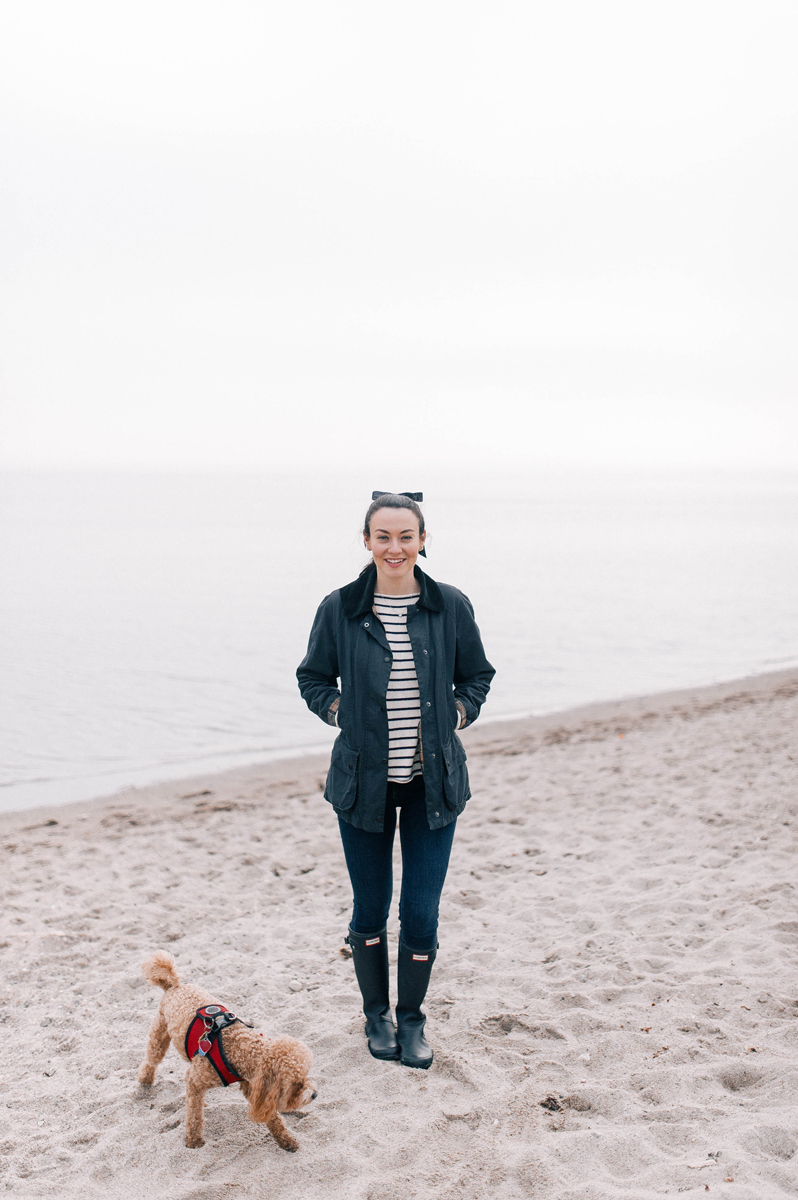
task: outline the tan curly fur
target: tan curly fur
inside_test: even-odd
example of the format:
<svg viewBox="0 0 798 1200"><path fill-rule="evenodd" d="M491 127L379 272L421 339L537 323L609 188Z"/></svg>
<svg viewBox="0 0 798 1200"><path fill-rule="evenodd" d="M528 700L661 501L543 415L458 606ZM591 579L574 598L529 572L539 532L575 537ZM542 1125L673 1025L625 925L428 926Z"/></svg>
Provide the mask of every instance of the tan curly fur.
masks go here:
<svg viewBox="0 0 798 1200"><path fill-rule="evenodd" d="M248 1101L250 1120L265 1124L280 1146L289 1151L298 1150L298 1144L287 1129L279 1114L300 1109L315 1098L316 1092L308 1077L312 1058L310 1050L301 1042L288 1038L265 1039L238 1022L220 1033L225 1056L242 1079L241 1090ZM198 1008L218 1002L208 993L195 985L181 984L172 955L158 950L143 965L143 975L150 984L164 989L164 994L149 1033L145 1058L138 1075L141 1085L150 1086L171 1042L186 1062L185 1036ZM197 1149L205 1144L202 1137L204 1100L207 1089L223 1085L212 1065L203 1057L190 1062L186 1075L186 1146Z"/></svg>

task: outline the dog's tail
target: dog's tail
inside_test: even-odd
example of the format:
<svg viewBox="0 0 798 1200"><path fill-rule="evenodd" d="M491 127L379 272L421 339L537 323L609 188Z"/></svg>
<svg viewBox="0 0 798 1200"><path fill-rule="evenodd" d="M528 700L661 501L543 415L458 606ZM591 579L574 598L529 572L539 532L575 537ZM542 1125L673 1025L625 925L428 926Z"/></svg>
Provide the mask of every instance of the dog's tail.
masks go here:
<svg viewBox="0 0 798 1200"><path fill-rule="evenodd" d="M175 962L171 955L163 951L157 951L146 960L142 967L144 978L153 986L159 986L165 990L179 986L180 981L175 968Z"/></svg>

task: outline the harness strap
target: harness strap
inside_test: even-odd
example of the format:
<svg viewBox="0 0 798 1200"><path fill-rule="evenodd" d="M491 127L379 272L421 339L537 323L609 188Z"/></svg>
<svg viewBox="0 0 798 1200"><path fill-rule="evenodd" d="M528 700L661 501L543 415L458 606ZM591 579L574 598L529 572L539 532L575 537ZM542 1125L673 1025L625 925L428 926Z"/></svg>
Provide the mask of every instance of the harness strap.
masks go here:
<svg viewBox="0 0 798 1200"><path fill-rule="evenodd" d="M197 1057L206 1057L214 1068L224 1086L241 1081L242 1077L238 1075L226 1058L220 1035L223 1029L237 1022L253 1028L222 1005L208 1005L198 1009L186 1032L185 1041L185 1052L190 1062Z"/></svg>

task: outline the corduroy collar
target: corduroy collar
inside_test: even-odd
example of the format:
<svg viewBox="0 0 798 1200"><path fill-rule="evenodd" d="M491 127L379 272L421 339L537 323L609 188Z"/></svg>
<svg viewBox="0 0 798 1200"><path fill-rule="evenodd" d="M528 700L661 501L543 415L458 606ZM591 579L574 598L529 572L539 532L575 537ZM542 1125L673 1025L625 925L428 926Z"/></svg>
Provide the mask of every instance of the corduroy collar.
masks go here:
<svg viewBox="0 0 798 1200"><path fill-rule="evenodd" d="M351 583L341 588L340 595L344 613L349 619L371 611L374 601L374 594L377 577L376 566L372 563L368 570ZM413 573L420 586L419 605L431 611L443 611L445 607L442 594L436 582L416 565Z"/></svg>

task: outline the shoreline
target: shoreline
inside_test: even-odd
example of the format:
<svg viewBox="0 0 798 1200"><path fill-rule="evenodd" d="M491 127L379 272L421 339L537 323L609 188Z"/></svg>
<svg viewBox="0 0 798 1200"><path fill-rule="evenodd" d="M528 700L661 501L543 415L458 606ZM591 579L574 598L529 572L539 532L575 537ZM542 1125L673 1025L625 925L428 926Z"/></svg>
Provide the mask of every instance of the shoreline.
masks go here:
<svg viewBox="0 0 798 1200"><path fill-rule="evenodd" d="M550 739L566 740L583 729L596 736L607 732L610 725L617 725L625 731L667 714L710 711L719 705L750 702L767 693L791 695L798 690L798 671L797 667L710 684L612 700L605 700L544 714L504 718L487 716L459 735L469 755L500 754L519 749L531 750ZM18 816L54 818L126 801L145 801L150 793L159 800L187 791L215 786L214 790L245 786L252 780L274 785L284 775L296 775L301 779L326 773L330 750L309 749L304 753L281 753L237 767L203 771L143 784L126 786L112 792L104 792L87 799L34 805L0 811L0 832Z"/></svg>

